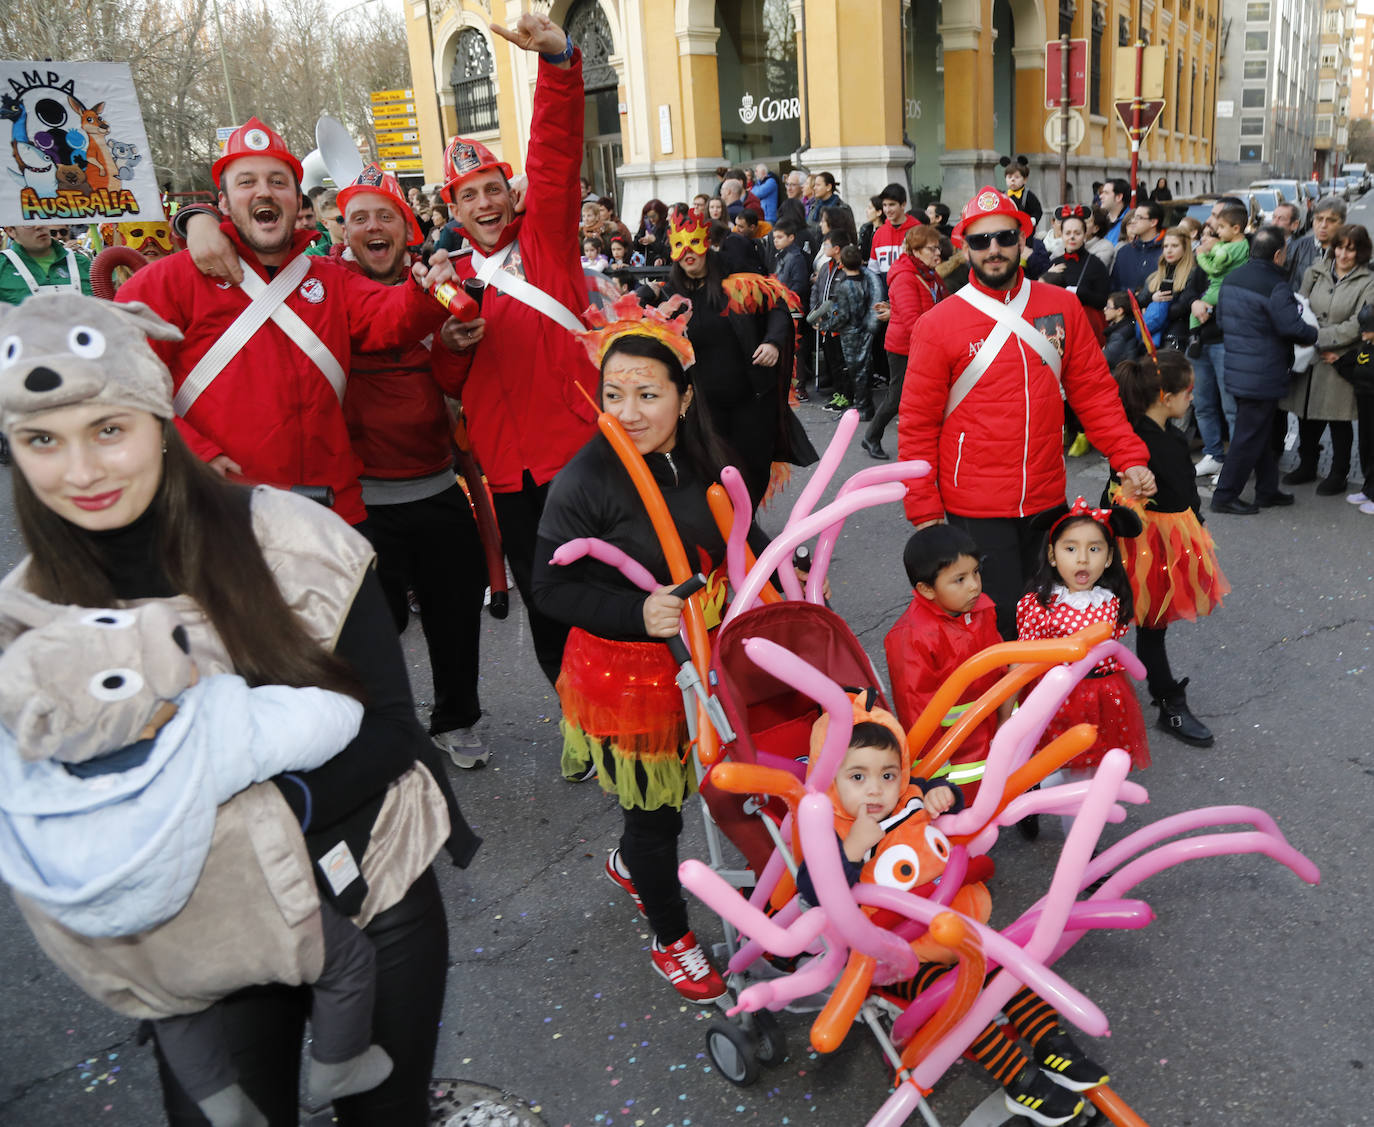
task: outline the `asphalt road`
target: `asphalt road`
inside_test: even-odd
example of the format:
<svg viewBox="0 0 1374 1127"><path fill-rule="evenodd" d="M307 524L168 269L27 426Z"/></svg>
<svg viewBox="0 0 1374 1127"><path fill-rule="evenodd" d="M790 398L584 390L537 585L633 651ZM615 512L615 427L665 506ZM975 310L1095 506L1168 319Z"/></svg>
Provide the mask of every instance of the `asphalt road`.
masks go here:
<svg viewBox="0 0 1374 1127"><path fill-rule="evenodd" d="M1090 936L1059 963L1060 970L1106 1010L1113 1035L1091 1045L1123 1097L1154 1127L1371 1124L1374 998L1367 936L1374 932L1374 899L1370 895L1374 730L1374 518L1305 486L1294 507L1247 518L1216 516L1210 522L1233 592L1212 619L1170 633L1173 667L1191 678L1190 700L1217 735L1216 747L1201 752L1159 735L1151 741L1155 765L1135 776L1152 795L1109 839L1176 811L1213 804L1255 805L1272 812L1291 841L1322 867L1322 884L1312 889L1272 861L1254 856L1197 861L1150 879L1137 890L1158 915L1146 931ZM625 1124L629 1127L710 1127L725 1123L847 1125L863 1123L885 1098L889 1078L871 1038L857 1028L835 1054L820 1059L807 1046L808 1018L782 1014L791 1055L753 1088L737 1089L716 1075L703 1051L709 1014L684 1005L649 967L647 933L629 900L600 873L620 826L615 804L592 785L571 787L558 776L557 700L539 674L518 607L508 621L484 623L482 696L493 757L488 768L454 775L464 810L486 842L472 869L439 868L451 926L451 963L436 1075L492 1086L524 1098L549 1125ZM43 957L6 898L0 912L6 970L0 990L0 1124L153 1124L161 1122L151 1052L134 1044L134 1025L87 1000ZM845 529L832 570L834 604L882 666L882 636L909 600L900 554L909 529L896 507L859 514ZM995 852L994 924L1005 923L1043 891L1061 843L1049 828L1036 843L1005 834ZM974 1066L960 1064L930 1101L943 1123L956 1125L992 1088ZM1098 495L1106 470L1092 454L1070 465L1070 494ZM404 642L422 709L430 689L417 623ZM21 556L4 481L0 569ZM807 406L802 416L819 445L834 430L834 418ZM719 921L695 904L693 924L704 942L720 939ZM692 811L683 856L704 856L699 817ZM871 463L857 448L846 455L845 475Z"/></svg>

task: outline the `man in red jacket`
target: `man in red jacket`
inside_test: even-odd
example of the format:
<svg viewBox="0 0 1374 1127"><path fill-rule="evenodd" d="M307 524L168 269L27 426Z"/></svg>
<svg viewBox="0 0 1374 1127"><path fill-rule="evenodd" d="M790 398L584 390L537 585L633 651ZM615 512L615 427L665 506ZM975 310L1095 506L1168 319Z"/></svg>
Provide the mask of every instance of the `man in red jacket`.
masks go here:
<svg viewBox="0 0 1374 1127"><path fill-rule="evenodd" d="M431 738L461 768L481 767L490 755L474 729L481 715L478 691L480 625L487 574L478 531L467 499L453 473L452 420L432 371L430 340L404 348L354 352L343 409L352 446L362 463L360 483L368 517L359 528L377 551L377 572L398 632L405 630L409 617L408 588L415 593L430 660L434 692L429 727ZM411 248L424 240L394 176L374 164L338 193L346 241L331 248L332 256L346 268L387 286L405 285L412 262Z"/></svg>
<svg viewBox="0 0 1374 1127"><path fill-rule="evenodd" d="M1019 265L1031 222L1003 193L988 186L970 200L952 236L956 245L968 248L970 283L920 318L912 335L908 373L899 410L899 457L929 461L932 473L908 484L906 515L919 528L945 519L969 532L984 555L983 587L997 605L998 627L1004 638L1015 638L1015 605L1039 561L1043 537L1030 529L1035 515L1065 502L1066 478L1062 442L1065 399L1080 419L1089 438L1140 496L1155 492L1146 449L1126 420L1116 385L1077 298L1057 287L1027 280Z"/></svg>
<svg viewBox="0 0 1374 1127"><path fill-rule="evenodd" d="M341 405L352 351L404 347L439 329L449 313L418 284L449 280L454 271L441 255L400 286L383 287L327 258L305 256L315 232L295 230L301 166L279 135L253 117L230 137L223 156L212 166L224 220L211 209L196 209L185 220L190 238L229 248L212 275L202 273L187 250L148 264L118 290L117 301L142 301L185 334L181 342L153 342L173 376L178 429L196 454L216 469L272 484L332 486L336 513L354 525L366 516L357 478L359 463L350 443Z"/></svg>
<svg viewBox="0 0 1374 1127"><path fill-rule="evenodd" d="M596 411L578 388L595 397L600 377L574 333L589 302L577 239L584 114L581 54L557 25L543 16L526 12L507 38L520 48L541 53L526 162L528 184L524 214L516 215L508 181L511 170L476 142L455 137L445 155L447 181L442 192L472 248L454 260L460 277L481 287L481 318L468 323L451 322L442 334L449 351L435 349L435 374L447 393L461 399L475 451L490 486L507 559L526 608L538 661L551 683L557 680L567 628L536 611L529 594L537 528L551 479L595 433Z"/></svg>

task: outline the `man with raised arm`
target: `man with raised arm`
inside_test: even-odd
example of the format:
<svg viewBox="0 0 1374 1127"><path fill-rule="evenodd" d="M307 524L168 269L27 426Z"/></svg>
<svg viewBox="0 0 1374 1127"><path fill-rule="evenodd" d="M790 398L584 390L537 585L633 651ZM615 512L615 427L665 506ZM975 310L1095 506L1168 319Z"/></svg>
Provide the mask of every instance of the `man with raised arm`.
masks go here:
<svg viewBox="0 0 1374 1127"><path fill-rule="evenodd" d="M460 277L480 290L480 319L468 323L450 322L441 336L448 350L436 348L435 374L446 391L462 401L474 449L491 489L506 556L529 617L537 660L551 683L557 680L567 629L534 609L530 595L536 532L551 480L595 432L596 409L582 393L596 397L599 376L574 332L589 301L577 240L584 111L581 53L556 24L540 14L524 13L513 30L491 28L519 48L540 54L526 164L528 180L524 213L516 214L509 182L511 170L477 142L456 137L446 150L443 195L471 247L453 260Z"/></svg>

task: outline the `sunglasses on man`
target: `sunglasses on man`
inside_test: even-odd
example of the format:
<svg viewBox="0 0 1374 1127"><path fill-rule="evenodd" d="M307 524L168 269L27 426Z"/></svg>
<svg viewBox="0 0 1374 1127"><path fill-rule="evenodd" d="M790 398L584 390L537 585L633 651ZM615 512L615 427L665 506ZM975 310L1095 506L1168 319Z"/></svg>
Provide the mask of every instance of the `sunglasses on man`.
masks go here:
<svg viewBox="0 0 1374 1127"><path fill-rule="evenodd" d="M998 246L1004 248L1010 248L1016 246L1020 239L1020 231L1016 227L999 231L964 235L964 241L970 250L980 252L988 250L995 241Z"/></svg>

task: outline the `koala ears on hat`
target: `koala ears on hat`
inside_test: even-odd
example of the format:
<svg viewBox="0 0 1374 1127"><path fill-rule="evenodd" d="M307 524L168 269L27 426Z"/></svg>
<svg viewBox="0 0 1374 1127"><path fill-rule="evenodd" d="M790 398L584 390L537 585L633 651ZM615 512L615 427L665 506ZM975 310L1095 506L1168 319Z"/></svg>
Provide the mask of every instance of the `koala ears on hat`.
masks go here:
<svg viewBox="0 0 1374 1127"><path fill-rule="evenodd" d="M0 618L9 619L27 628L38 628L46 625L58 617L66 608L46 601L20 588L10 586L0 588Z"/></svg>
<svg viewBox="0 0 1374 1127"><path fill-rule="evenodd" d="M141 302L130 301L128 302L107 302L108 307L129 322L147 337L160 340L179 341L183 339L183 332L163 319L147 305Z"/></svg>

